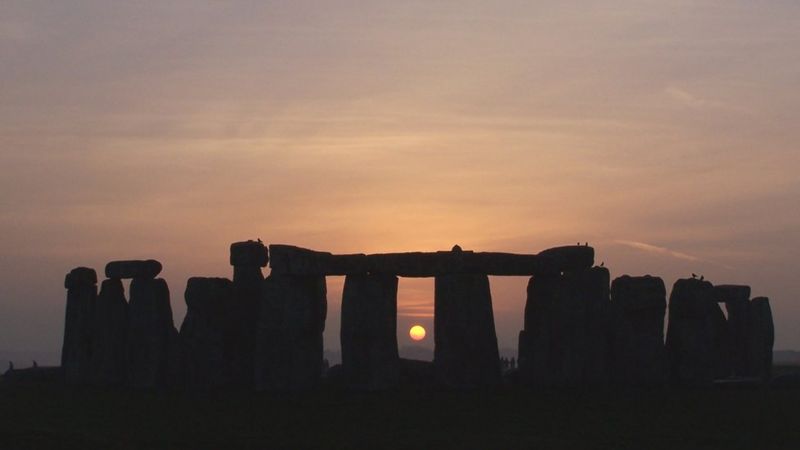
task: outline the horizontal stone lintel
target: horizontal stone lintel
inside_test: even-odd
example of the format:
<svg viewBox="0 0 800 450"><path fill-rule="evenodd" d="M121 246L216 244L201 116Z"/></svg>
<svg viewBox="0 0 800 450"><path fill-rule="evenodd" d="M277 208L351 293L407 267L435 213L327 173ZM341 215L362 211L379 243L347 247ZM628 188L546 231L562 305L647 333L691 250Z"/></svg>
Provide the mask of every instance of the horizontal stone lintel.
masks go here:
<svg viewBox="0 0 800 450"><path fill-rule="evenodd" d="M587 246L574 246L551 249L539 254L522 254L462 251L416 252L408 253L364 254L335 255L327 252L320 252L293 246L291 245L270 245L270 266L273 273L303 275L321 275L338 276L364 274L387 274L405 277L432 277L449 274L480 274L504 276L530 276L538 274L580 270L591 267L594 262L594 249Z"/></svg>

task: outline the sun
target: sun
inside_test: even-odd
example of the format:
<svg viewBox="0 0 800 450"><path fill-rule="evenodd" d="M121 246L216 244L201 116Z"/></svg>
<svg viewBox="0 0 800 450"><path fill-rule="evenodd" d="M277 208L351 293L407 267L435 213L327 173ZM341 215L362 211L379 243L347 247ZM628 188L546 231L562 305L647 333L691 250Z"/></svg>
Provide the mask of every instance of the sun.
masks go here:
<svg viewBox="0 0 800 450"><path fill-rule="evenodd" d="M420 341L424 339L426 335L426 329L420 325L413 325L409 331L409 335L413 341Z"/></svg>

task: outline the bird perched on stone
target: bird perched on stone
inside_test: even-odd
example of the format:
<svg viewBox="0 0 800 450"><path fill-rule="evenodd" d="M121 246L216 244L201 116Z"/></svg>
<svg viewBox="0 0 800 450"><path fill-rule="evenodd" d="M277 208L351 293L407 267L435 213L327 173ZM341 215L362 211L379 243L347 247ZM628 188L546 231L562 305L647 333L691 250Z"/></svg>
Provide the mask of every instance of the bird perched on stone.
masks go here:
<svg viewBox="0 0 800 450"><path fill-rule="evenodd" d="M699 277L694 273L691 274L693 279L695 279Z"/></svg>
<svg viewBox="0 0 800 450"><path fill-rule="evenodd" d="M701 275L700 277L700 281L704 281L704 276Z"/></svg>
<svg viewBox="0 0 800 450"><path fill-rule="evenodd" d="M260 244L263 244L263 241L259 238L257 238L257 242Z"/></svg>
<svg viewBox="0 0 800 450"><path fill-rule="evenodd" d="M600 267L604 267L604 262L601 262Z"/></svg>

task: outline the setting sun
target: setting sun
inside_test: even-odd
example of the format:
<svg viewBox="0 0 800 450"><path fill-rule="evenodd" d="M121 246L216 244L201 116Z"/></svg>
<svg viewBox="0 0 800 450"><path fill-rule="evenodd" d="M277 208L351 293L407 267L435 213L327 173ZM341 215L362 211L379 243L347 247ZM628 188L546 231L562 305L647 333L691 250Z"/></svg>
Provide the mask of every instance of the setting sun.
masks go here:
<svg viewBox="0 0 800 450"><path fill-rule="evenodd" d="M409 335L413 341L419 341L423 340L426 336L426 332L425 328L419 325L414 325L409 331Z"/></svg>

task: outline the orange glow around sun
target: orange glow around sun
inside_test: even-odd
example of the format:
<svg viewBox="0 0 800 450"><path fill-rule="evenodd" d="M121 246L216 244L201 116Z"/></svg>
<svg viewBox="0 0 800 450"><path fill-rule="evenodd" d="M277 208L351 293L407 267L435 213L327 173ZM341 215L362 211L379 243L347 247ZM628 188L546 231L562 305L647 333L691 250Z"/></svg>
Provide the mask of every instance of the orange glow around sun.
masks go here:
<svg viewBox="0 0 800 450"><path fill-rule="evenodd" d="M413 341L420 341L424 339L426 335L426 331L425 328L419 325L413 325L409 331L409 335Z"/></svg>

